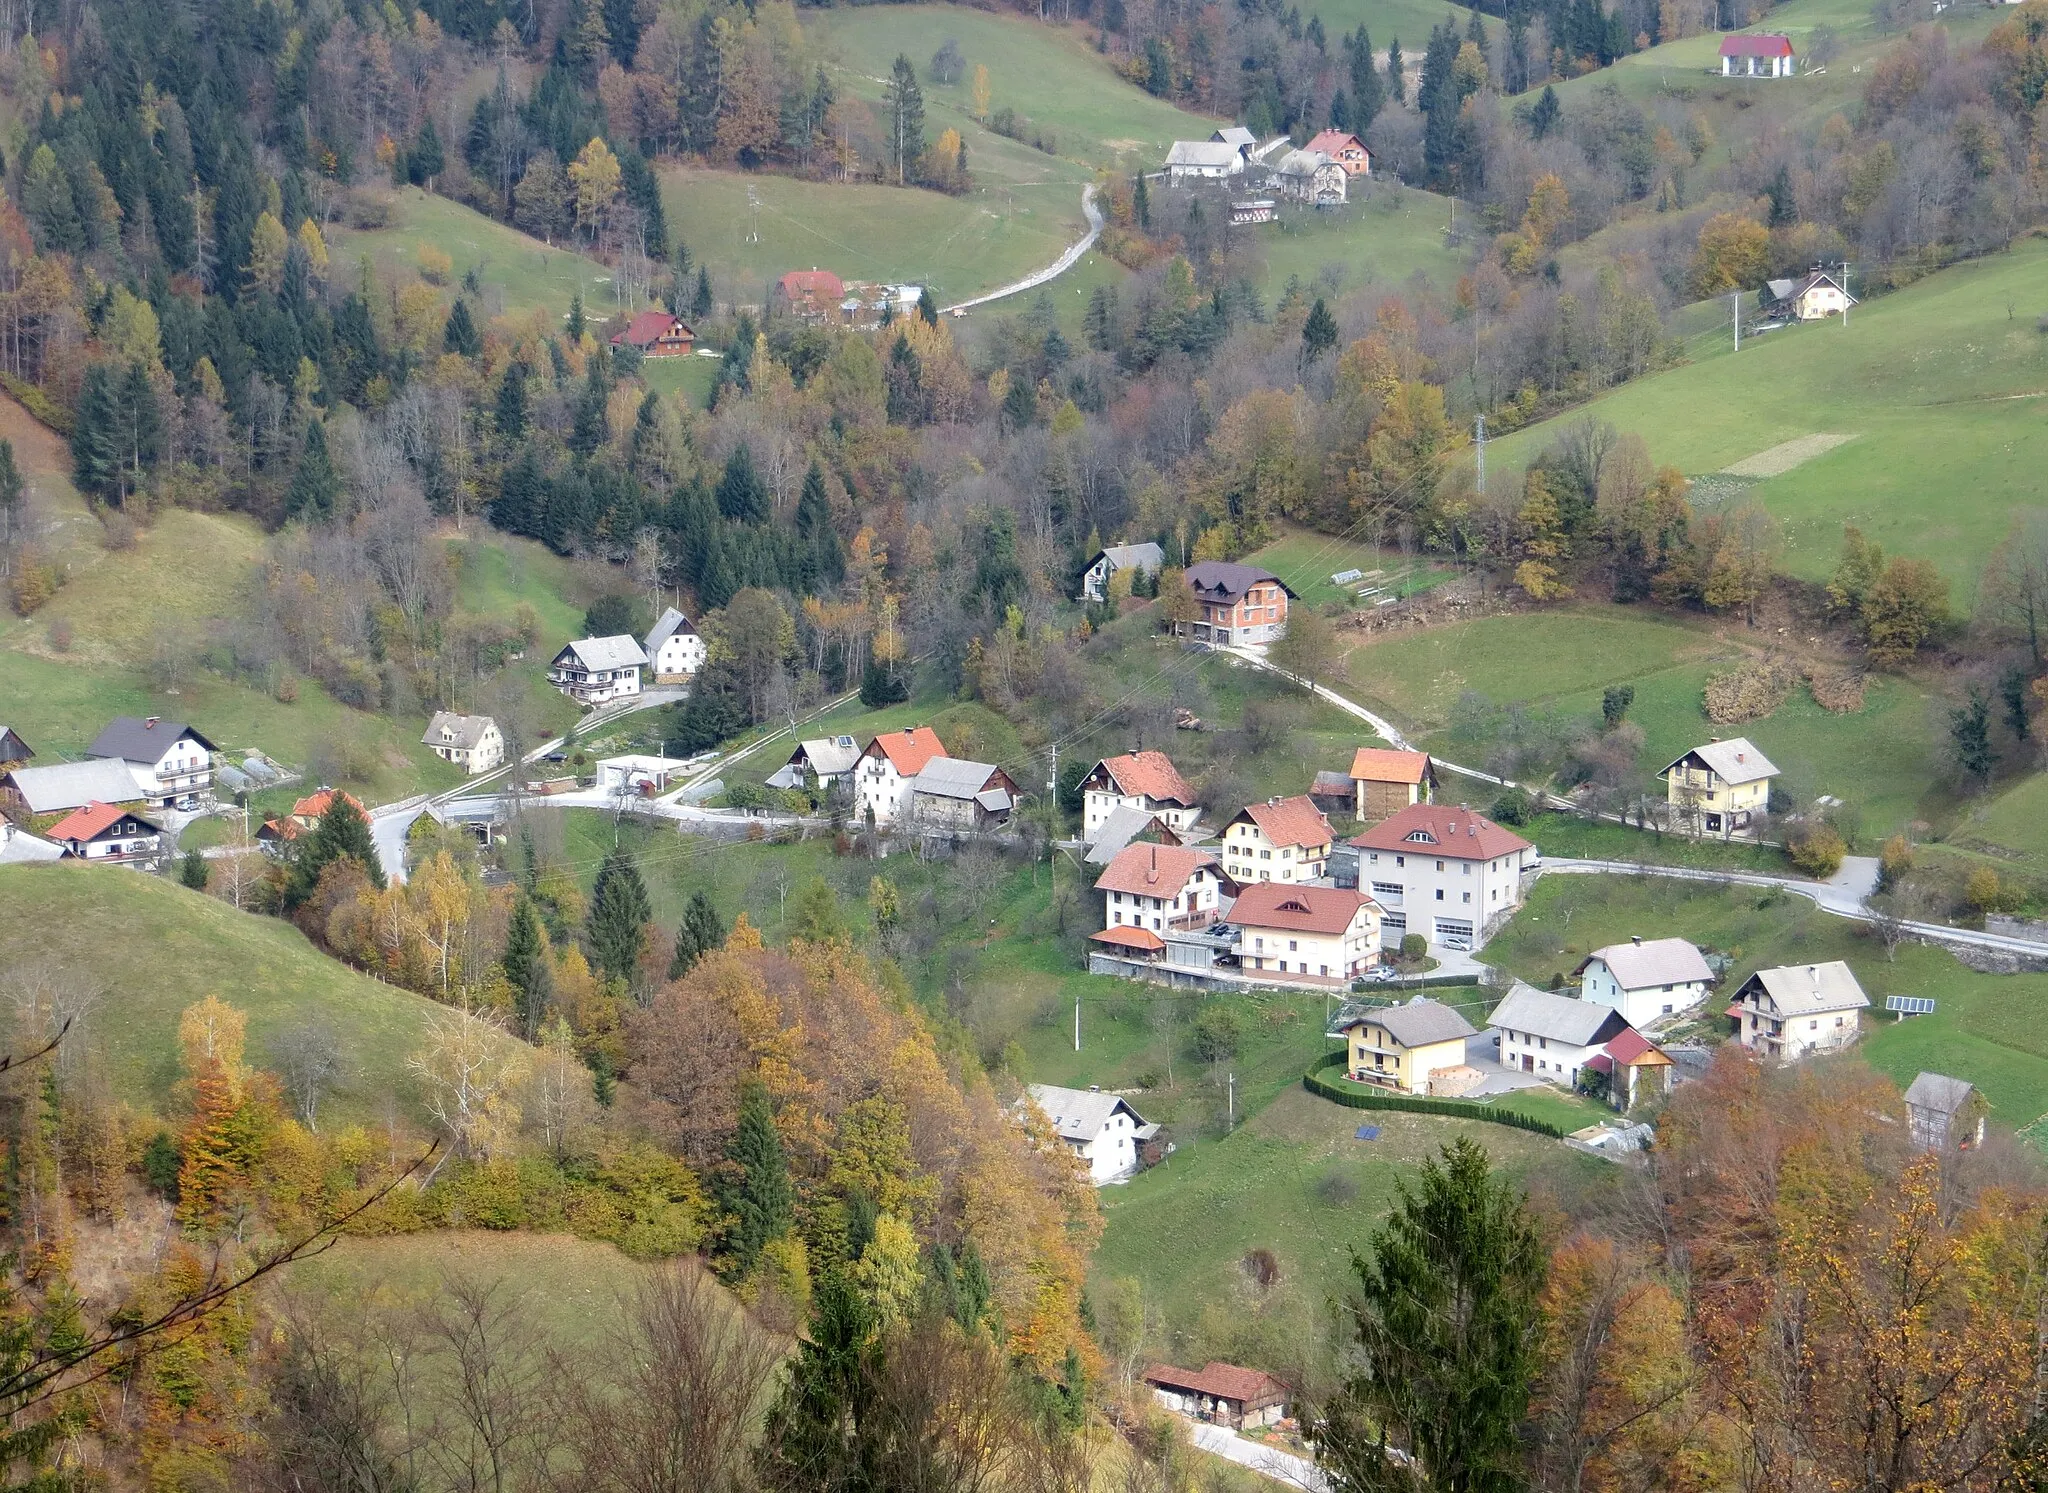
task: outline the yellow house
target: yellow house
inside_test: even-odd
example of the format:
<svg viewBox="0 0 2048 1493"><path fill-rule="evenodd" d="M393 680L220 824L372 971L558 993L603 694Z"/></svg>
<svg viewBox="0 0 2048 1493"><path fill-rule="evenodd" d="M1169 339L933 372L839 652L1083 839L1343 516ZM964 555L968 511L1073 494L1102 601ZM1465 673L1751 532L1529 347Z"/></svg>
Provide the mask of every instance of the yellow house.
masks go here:
<svg viewBox="0 0 2048 1493"><path fill-rule="evenodd" d="M1346 1072L1355 1081L1380 1085L1408 1094L1428 1094L1434 1074L1466 1065L1466 1039L1478 1034L1459 1012L1432 1000L1418 998L1405 1004L1342 1013L1333 1035L1342 1034L1346 1043Z"/></svg>
<svg viewBox="0 0 2048 1493"><path fill-rule="evenodd" d="M1660 775L1666 783L1668 800L1680 829L1695 834L1711 834L1726 837L1751 832L1753 822L1768 810L1770 780L1780 772L1747 738L1733 738L1695 748L1667 766Z"/></svg>

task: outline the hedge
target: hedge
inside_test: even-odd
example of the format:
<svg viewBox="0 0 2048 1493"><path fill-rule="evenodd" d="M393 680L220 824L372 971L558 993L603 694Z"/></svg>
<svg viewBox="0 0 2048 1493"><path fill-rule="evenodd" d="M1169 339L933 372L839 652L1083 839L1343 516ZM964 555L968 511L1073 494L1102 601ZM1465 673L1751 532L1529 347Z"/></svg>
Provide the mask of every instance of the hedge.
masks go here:
<svg viewBox="0 0 2048 1493"><path fill-rule="evenodd" d="M1346 1053L1342 1050L1328 1054L1302 1077L1305 1089L1342 1106L1360 1109L1378 1109L1435 1114L1491 1122L1563 1140L1567 1133L1553 1123L1475 1101L1435 1098L1342 1088L1318 1076L1323 1070L1344 1065Z"/></svg>

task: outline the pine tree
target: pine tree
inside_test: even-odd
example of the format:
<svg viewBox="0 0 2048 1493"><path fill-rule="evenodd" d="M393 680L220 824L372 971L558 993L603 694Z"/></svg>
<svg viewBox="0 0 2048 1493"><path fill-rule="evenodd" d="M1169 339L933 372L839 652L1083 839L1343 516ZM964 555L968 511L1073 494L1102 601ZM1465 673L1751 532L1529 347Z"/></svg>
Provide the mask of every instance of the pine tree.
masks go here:
<svg viewBox="0 0 2048 1493"><path fill-rule="evenodd" d="M672 980L681 978L705 955L723 946L725 932L716 910L705 891L695 892L686 907L677 931L674 956L667 976Z"/></svg>
<svg viewBox="0 0 2048 1493"><path fill-rule="evenodd" d="M732 1277L742 1279L754 1272L766 1245L786 1235L792 1226L794 1196L785 1155L767 1089L757 1081L748 1081L742 1092L735 1135L727 1150L728 1172L717 1189L726 1217L724 1251Z"/></svg>
<svg viewBox="0 0 2048 1493"><path fill-rule="evenodd" d="M695 290L690 305L690 313L693 320L701 321L711 316L715 305L707 266L699 265Z"/></svg>
<svg viewBox="0 0 2048 1493"><path fill-rule="evenodd" d="M341 484L332 464L322 422L316 419L309 421L299 462L285 500L286 519L303 517L313 522L332 519Z"/></svg>
<svg viewBox="0 0 2048 1493"><path fill-rule="evenodd" d="M1146 178L1141 170L1136 177L1133 194L1133 214L1138 226L1142 230L1150 230L1149 191Z"/></svg>
<svg viewBox="0 0 2048 1493"><path fill-rule="evenodd" d="M1323 298L1317 297L1304 324L1302 335L1304 361L1313 363L1333 349L1338 341L1338 327Z"/></svg>
<svg viewBox="0 0 2048 1493"><path fill-rule="evenodd" d="M635 974L645 940L645 928L652 914L646 890L629 851L616 847L606 858L595 881L585 932L593 963L604 976L627 981Z"/></svg>
<svg viewBox="0 0 2048 1493"><path fill-rule="evenodd" d="M581 295L579 290L572 297L572 302L566 325L568 338L573 343L580 343L586 329L585 312Z"/></svg>
<svg viewBox="0 0 2048 1493"><path fill-rule="evenodd" d="M827 584L836 584L844 576L844 557L838 534L834 527L822 468L814 461L807 472L797 506L796 527L802 550L801 560L803 589L816 595Z"/></svg>
<svg viewBox="0 0 2048 1493"><path fill-rule="evenodd" d="M469 358L479 357L483 348L482 339L471 316L466 300L457 298L445 324L443 342L445 351Z"/></svg>
<svg viewBox="0 0 2048 1493"><path fill-rule="evenodd" d="M195 845L186 852L180 863L179 872L180 883L188 889L203 892L208 884L208 868L203 852Z"/></svg>
<svg viewBox="0 0 2048 1493"><path fill-rule="evenodd" d="M1351 52L1351 131L1361 134L1369 128L1385 103L1385 87L1378 73L1368 29L1360 25Z"/></svg>
<svg viewBox="0 0 2048 1493"><path fill-rule="evenodd" d="M915 70L907 55L899 54L893 66L891 79L886 89L884 106L888 117L888 167L901 187L910 181L916 165L925 153L926 144L923 135L924 109L921 91L916 79Z"/></svg>
<svg viewBox="0 0 2048 1493"><path fill-rule="evenodd" d="M409 180L416 185L426 185L442 174L445 167L445 153L433 116L429 113L407 157L407 172Z"/></svg>
<svg viewBox="0 0 2048 1493"><path fill-rule="evenodd" d="M336 860L350 857L359 863L376 889L383 890L387 883L366 816L346 795L334 789L328 805L313 830L292 842L291 868L286 885L285 901L288 908L300 907L312 894L324 869Z"/></svg>
<svg viewBox="0 0 2048 1493"><path fill-rule="evenodd" d="M74 482L81 491L109 502L117 498L121 481L122 453L119 439L117 402L110 369L102 363L87 368L78 399L71 438Z"/></svg>
<svg viewBox="0 0 2048 1493"><path fill-rule="evenodd" d="M857 1287L837 1268L824 1274L813 1296L807 1334L799 1342L778 1395L767 1413L757 1460L760 1480L769 1493L850 1493L869 1486L869 1449L861 1427L872 1399L879 1352L875 1311Z"/></svg>
<svg viewBox="0 0 2048 1493"><path fill-rule="evenodd" d="M727 462L716 490L717 507L723 516L732 521L751 524L765 523L770 516L767 490L756 472L749 449L743 441L735 447Z"/></svg>
<svg viewBox="0 0 2048 1493"><path fill-rule="evenodd" d="M501 965L507 982L512 988L522 1031L530 1041L537 1035L544 1012L543 1002L536 998L543 993L547 977L544 938L540 920L529 897L520 896L508 922L505 948L501 958Z"/></svg>
<svg viewBox="0 0 2048 1493"><path fill-rule="evenodd" d="M509 441L518 441L524 436L527 423L527 384L532 372L523 361L514 361L507 369L495 402L494 422L499 435Z"/></svg>
<svg viewBox="0 0 2048 1493"><path fill-rule="evenodd" d="M1980 689L1972 688L1965 705L1952 711L1950 717L1952 748L1957 765L1965 777L1980 787L1987 783L1997 763L1998 755L1991 742L1989 701Z"/></svg>
<svg viewBox="0 0 2048 1493"><path fill-rule="evenodd" d="M1561 107L1553 86L1548 83L1530 113L1529 121L1532 138L1539 140L1544 139L1556 123Z"/></svg>
<svg viewBox="0 0 2048 1493"><path fill-rule="evenodd" d="M1397 36L1391 42L1387 56L1387 91L1396 103L1406 103L1405 62Z"/></svg>

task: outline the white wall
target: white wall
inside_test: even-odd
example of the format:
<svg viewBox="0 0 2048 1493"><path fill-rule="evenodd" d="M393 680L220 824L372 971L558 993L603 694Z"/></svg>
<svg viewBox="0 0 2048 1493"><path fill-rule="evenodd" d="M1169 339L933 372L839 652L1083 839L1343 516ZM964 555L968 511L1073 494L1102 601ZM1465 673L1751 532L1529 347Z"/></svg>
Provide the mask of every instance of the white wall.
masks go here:
<svg viewBox="0 0 2048 1493"><path fill-rule="evenodd" d="M1494 916L1520 906L1523 891L1522 866L1534 851L1517 851L1490 861L1461 861L1440 854L1445 847L1421 845L1398 852L1363 850L1359 851L1359 889L1380 900L1387 911L1404 915L1407 933L1420 933L1434 943L1440 939L1439 920L1471 924L1475 945ZM1384 889L1397 884L1402 889L1397 895Z"/></svg>
<svg viewBox="0 0 2048 1493"><path fill-rule="evenodd" d="M1668 986L1653 986L1630 991L1623 990L1604 961L1596 958L1589 963L1582 979L1581 999L1618 1011L1633 1026L1639 1029L1667 1015L1685 1011L1703 999L1707 988L1704 982L1686 982Z"/></svg>

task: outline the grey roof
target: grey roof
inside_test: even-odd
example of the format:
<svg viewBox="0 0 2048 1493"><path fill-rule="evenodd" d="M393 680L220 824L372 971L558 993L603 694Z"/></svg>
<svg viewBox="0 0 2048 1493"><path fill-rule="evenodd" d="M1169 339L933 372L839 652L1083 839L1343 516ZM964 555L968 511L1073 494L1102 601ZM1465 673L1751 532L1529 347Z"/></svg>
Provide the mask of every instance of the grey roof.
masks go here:
<svg viewBox="0 0 2048 1493"><path fill-rule="evenodd" d="M1799 282L1789 278L1767 280L1766 287L1772 299L1782 301L1790 298Z"/></svg>
<svg viewBox="0 0 2048 1493"><path fill-rule="evenodd" d="M1489 1016L1489 1026L1525 1032L1574 1046L1590 1046L1611 1036L1627 1024L1611 1007L1539 990L1518 980Z"/></svg>
<svg viewBox="0 0 2048 1493"><path fill-rule="evenodd" d="M852 771L858 762L862 747L857 738L848 735L804 740L799 745L798 751L808 763L812 771L822 776L835 776ZM790 761L794 762L797 754L793 753Z"/></svg>
<svg viewBox="0 0 2048 1493"><path fill-rule="evenodd" d="M1711 982L1712 973L1698 947L1683 939L1671 938L1616 944L1594 950L1579 967L1581 971L1596 958L1604 962L1622 989L1633 990L1697 982Z"/></svg>
<svg viewBox="0 0 2048 1493"><path fill-rule="evenodd" d="M112 804L137 802L146 796L132 769L124 759L102 758L81 762L17 768L7 778L33 813L40 814L80 808L95 800Z"/></svg>
<svg viewBox="0 0 2048 1493"><path fill-rule="evenodd" d="M1088 849L1085 860L1090 865L1106 865L1157 817L1154 813L1134 806L1121 806L1105 817Z"/></svg>
<svg viewBox="0 0 2048 1493"><path fill-rule="evenodd" d="M1238 146L1214 141L1175 141L1166 159L1167 167L1229 168L1242 163Z"/></svg>
<svg viewBox="0 0 2048 1493"><path fill-rule="evenodd" d="M1739 1000L1754 987L1761 986L1781 1016L1812 1015L1868 1007L1869 1001L1849 967L1842 960L1810 965L1776 967L1757 971L1736 994Z"/></svg>
<svg viewBox="0 0 2048 1493"><path fill-rule="evenodd" d="M610 670L636 665L645 666L649 660L639 641L629 635L615 635L599 638L588 638L569 643L557 656L557 662L565 655L573 653L585 670Z"/></svg>
<svg viewBox="0 0 2048 1493"><path fill-rule="evenodd" d="M1236 147L1245 147L1257 145L1256 135L1244 126L1229 126L1218 129L1212 136L1212 140Z"/></svg>
<svg viewBox="0 0 2048 1493"><path fill-rule="evenodd" d="M1046 1115L1061 1138L1076 1143L1086 1143L1097 1138L1119 1108L1129 1113L1136 1124L1143 1125L1142 1119L1132 1107L1118 1095L1094 1090L1083 1090L1032 1083L1026 1087L1030 1098Z"/></svg>
<svg viewBox="0 0 2048 1493"><path fill-rule="evenodd" d="M1965 1080L1928 1072L1921 1072L1905 1092L1904 1099L1909 1108L1929 1110L1953 1117L1961 1111L1974 1092L1974 1086Z"/></svg>
<svg viewBox="0 0 2048 1493"><path fill-rule="evenodd" d="M447 711L437 711L422 738L422 745L451 747L463 750L476 750L486 731L496 725L492 717L480 715L469 716ZM445 728L453 732L453 740L443 740L442 733Z"/></svg>
<svg viewBox="0 0 2048 1493"><path fill-rule="evenodd" d="M1284 176L1300 175L1307 176L1324 166L1332 163L1331 158L1323 152L1295 148L1281 157L1275 168L1276 174Z"/></svg>
<svg viewBox="0 0 2048 1493"><path fill-rule="evenodd" d="M1739 737L1710 743L1696 748L1670 763L1664 771L1668 773L1690 757L1698 757L1711 771L1728 783L1740 784L1778 775L1779 769L1745 737Z"/></svg>
<svg viewBox="0 0 2048 1493"><path fill-rule="evenodd" d="M0 820L0 865L42 863L61 859L65 853L64 848L19 829L4 820Z"/></svg>
<svg viewBox="0 0 2048 1493"><path fill-rule="evenodd" d="M1234 602L1252 586L1261 582L1275 582L1291 597L1297 594L1274 573L1261 567L1228 561L1199 561L1184 570L1185 581L1198 597L1209 600Z"/></svg>
<svg viewBox="0 0 2048 1493"><path fill-rule="evenodd" d="M992 764L947 757L935 757L929 761L913 780L914 793L961 799L976 798L1000 769Z"/></svg>
<svg viewBox="0 0 2048 1493"><path fill-rule="evenodd" d="M88 749L88 755L95 758L114 759L153 766L160 761L175 743L188 735L210 752L217 749L213 743L185 723L154 717L119 716L106 726Z"/></svg>
<svg viewBox="0 0 2048 1493"><path fill-rule="evenodd" d="M685 615L675 608L671 607L665 610L644 641L644 651L650 658L656 654L662 644L677 633L695 634L697 630Z"/></svg>
<svg viewBox="0 0 2048 1493"><path fill-rule="evenodd" d="M1341 1025L1345 1028L1366 1020L1380 1025L1402 1046L1409 1049L1478 1035L1470 1023L1456 1010L1428 998L1419 996L1402 1005L1358 1009Z"/></svg>
<svg viewBox="0 0 2048 1493"><path fill-rule="evenodd" d="M1164 552L1159 544L1151 542L1107 546L1094 558L1107 558L1115 569L1139 568L1148 571L1156 571L1164 565Z"/></svg>
<svg viewBox="0 0 2048 1493"><path fill-rule="evenodd" d="M1013 805L1009 791L999 787L992 787L975 794L975 801L983 808L992 813L1001 813L1009 811Z"/></svg>

